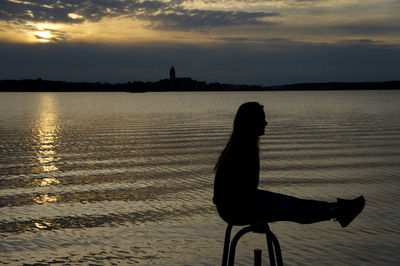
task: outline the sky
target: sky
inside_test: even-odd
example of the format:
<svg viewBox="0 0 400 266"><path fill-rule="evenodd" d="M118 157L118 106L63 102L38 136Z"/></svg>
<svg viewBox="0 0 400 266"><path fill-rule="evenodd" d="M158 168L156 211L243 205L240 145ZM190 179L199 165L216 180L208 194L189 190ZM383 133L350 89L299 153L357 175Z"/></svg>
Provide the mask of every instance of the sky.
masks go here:
<svg viewBox="0 0 400 266"><path fill-rule="evenodd" d="M400 0L394 0L214 0L35 0L0 0L0 79L32 79L40 78L50 80L107 82L115 83L133 81L157 81L168 77L170 66L174 65L177 77L190 77L198 81L261 85L277 85L294 83L343 81L348 82L400 80Z"/></svg>

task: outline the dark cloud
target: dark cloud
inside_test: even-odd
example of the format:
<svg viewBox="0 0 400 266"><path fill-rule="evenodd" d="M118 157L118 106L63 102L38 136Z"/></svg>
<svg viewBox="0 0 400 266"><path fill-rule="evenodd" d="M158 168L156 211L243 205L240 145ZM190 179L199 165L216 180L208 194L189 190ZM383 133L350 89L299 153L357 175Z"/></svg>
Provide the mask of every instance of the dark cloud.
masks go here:
<svg viewBox="0 0 400 266"><path fill-rule="evenodd" d="M27 1L16 2L2 1L0 3L0 19L7 21L17 21L22 22L26 21L41 22L41 21L58 22L66 23L70 22L74 22L72 18L67 15L74 12L78 9L78 6L69 4L65 4L60 1L56 4L52 1L40 0L42 1ZM75 1L69 1L72 2L77 2ZM83 20L78 21L82 22Z"/></svg>
<svg viewBox="0 0 400 266"><path fill-rule="evenodd" d="M289 6L293 4L297 5L300 4L314 4L326 2L330 1L332 0L233 0L235 1L229 0L202 0L203 3L210 4L222 4L220 3L232 4L232 2L246 3L249 4L265 3L268 2L275 3L277 2L284 3ZM186 2L194 2L194 0L186 0Z"/></svg>
<svg viewBox="0 0 400 266"><path fill-rule="evenodd" d="M327 2L330 0L291 0L293 1L289 1L291 2L306 3L316 3Z"/></svg>
<svg viewBox="0 0 400 266"><path fill-rule="evenodd" d="M51 0L30 1L26 0L19 2L0 1L0 20L16 23L23 23L28 21L39 22L45 21L50 22L73 23L81 23L85 21L95 22L108 17L117 17L122 16L142 19L148 21L153 28L174 30L187 29L196 29L204 27L213 27L235 25L251 25L270 24L261 20L269 17L279 15L275 13L253 12L242 12L199 10L184 9L181 5L184 1L174 0L167 3L155 0L149 1L131 1L109 0L89 0L83 1L69 0L49 1ZM79 16L71 16L72 13Z"/></svg>
<svg viewBox="0 0 400 266"><path fill-rule="evenodd" d="M330 44L316 44L296 42L286 39L267 39L256 44L244 42L238 38L238 42L234 42L206 47L200 46L179 44L118 46L86 44L71 44L61 43L28 45L16 44L0 44L0 56L2 60L0 67L0 79L42 78L55 80L121 82L140 80L147 81L154 81L168 77L168 71L171 64L175 66L178 76L190 76L195 79L210 82L238 83L272 85L303 82L344 81L378 81L399 79L400 67L400 48L396 46L386 45L368 40L363 40Z"/></svg>
<svg viewBox="0 0 400 266"><path fill-rule="evenodd" d="M400 18L395 21L376 21L372 22L368 21L348 23L339 24L328 27L329 31L341 34L358 35L395 35L393 36L399 35L400 31Z"/></svg>
<svg viewBox="0 0 400 266"><path fill-rule="evenodd" d="M224 41L232 43L240 43L244 42L251 43L260 43L268 45L272 45L276 44L280 45L284 44L286 45L305 44L304 42L296 42L291 40L287 38L265 38L259 37L261 38L247 37L217 37L213 39L219 41Z"/></svg>
<svg viewBox="0 0 400 266"><path fill-rule="evenodd" d="M196 29L206 27L221 27L226 26L249 25L270 25L275 23L263 21L261 20L268 17L278 16L279 14L275 13L255 12L250 13L241 11L237 12L223 11L195 10L189 10L181 9L173 13L162 13L155 15L144 15L143 17L151 21L152 28L163 29L178 29L182 30L189 29Z"/></svg>

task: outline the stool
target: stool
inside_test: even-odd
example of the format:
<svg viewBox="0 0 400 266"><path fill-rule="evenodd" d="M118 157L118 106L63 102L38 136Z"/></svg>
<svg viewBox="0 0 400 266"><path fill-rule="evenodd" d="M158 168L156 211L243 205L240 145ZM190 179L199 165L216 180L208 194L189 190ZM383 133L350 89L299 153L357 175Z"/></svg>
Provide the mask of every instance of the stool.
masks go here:
<svg viewBox="0 0 400 266"><path fill-rule="evenodd" d="M275 257L278 266L282 266L283 264L281 251L278 239L277 238L270 229L268 224L266 223L259 225L249 225L243 228L236 233L231 242L230 241L231 231L234 224L228 224L225 235L223 255L222 266L226 266L228 261L228 255L229 257L229 261L228 266L234 266L235 252L237 243L241 237L245 234L249 232L260 233L265 233L267 242L270 264L271 265L275 266Z"/></svg>

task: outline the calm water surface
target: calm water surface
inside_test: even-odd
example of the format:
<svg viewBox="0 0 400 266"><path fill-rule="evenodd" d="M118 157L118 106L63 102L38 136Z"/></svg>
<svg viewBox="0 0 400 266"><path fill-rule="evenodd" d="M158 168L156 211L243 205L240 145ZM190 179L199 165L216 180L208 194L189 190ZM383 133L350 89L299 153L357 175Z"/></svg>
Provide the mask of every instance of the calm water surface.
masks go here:
<svg viewBox="0 0 400 266"><path fill-rule="evenodd" d="M400 93L396 91L330 91L324 92L147 93L141 94L117 93L0 93L0 264L19 265L23 264L168 265L220 265L225 225L212 206L213 166L230 133L234 115L239 105L245 101L256 100L265 106L269 126L262 140L260 186L269 190L301 197L332 201L339 197L350 198L363 194L368 201L364 212L345 230L332 221L309 225L286 222L272 223L271 228L280 239L285 265L399 265L400 259ZM238 265L252 265L253 248L266 248L263 235L248 234L239 242L236 259Z"/></svg>

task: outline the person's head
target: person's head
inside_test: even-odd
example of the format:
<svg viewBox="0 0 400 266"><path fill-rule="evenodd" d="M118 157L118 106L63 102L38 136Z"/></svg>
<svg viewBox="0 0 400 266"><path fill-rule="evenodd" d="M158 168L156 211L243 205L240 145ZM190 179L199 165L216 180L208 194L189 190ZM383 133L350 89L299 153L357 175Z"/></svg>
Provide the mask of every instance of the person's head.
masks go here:
<svg viewBox="0 0 400 266"><path fill-rule="evenodd" d="M264 110L262 105L256 102L246 102L240 106L236 114L234 121L234 126L232 136L237 137L253 137L257 138L265 133L265 127L267 123L265 119L265 115Z"/></svg>
<svg viewBox="0 0 400 266"><path fill-rule="evenodd" d="M264 134L265 127L267 123L265 119L265 114L263 108L263 106L256 102L246 102L240 106L236 114L234 121L233 131L231 136L225 148L221 154L214 169L216 171L222 162L226 157L238 152L240 153L244 150L240 149L237 149L238 146L247 145L252 142L254 143L256 148L255 151L259 152L259 137ZM232 149L232 146L236 146L236 148ZM247 154L243 156L247 156Z"/></svg>

